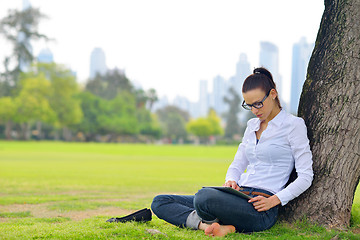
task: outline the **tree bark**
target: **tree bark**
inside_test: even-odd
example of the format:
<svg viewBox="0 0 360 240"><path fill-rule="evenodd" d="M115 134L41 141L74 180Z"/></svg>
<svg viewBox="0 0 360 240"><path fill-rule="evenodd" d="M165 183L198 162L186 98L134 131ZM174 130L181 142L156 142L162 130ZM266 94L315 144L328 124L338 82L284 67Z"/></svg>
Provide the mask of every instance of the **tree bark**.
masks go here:
<svg viewBox="0 0 360 240"><path fill-rule="evenodd" d="M301 219L305 215L310 221L331 227L341 228L349 225L354 193L358 184L360 175L360 154L359 150L360 140L360 103L360 0L325 0L325 8L313 53L308 67L307 78L304 84L299 106L298 115L304 118L308 129L308 134L313 155L314 180L312 185L307 191L291 202L283 209L282 218L289 220Z"/></svg>
<svg viewBox="0 0 360 240"><path fill-rule="evenodd" d="M29 140L30 138L30 123L26 122L24 124L23 122L20 126L21 130L20 139L23 140Z"/></svg>
<svg viewBox="0 0 360 240"><path fill-rule="evenodd" d="M42 123L41 121L37 121L36 123L37 137L38 140L43 140L44 136L43 132L42 131Z"/></svg>
<svg viewBox="0 0 360 240"><path fill-rule="evenodd" d="M72 139L72 134L70 130L66 127L63 127L63 137L65 141L71 141Z"/></svg>
<svg viewBox="0 0 360 240"><path fill-rule="evenodd" d="M12 123L10 120L6 122L5 128L5 132L6 140L11 140L12 138L11 134L12 128Z"/></svg>

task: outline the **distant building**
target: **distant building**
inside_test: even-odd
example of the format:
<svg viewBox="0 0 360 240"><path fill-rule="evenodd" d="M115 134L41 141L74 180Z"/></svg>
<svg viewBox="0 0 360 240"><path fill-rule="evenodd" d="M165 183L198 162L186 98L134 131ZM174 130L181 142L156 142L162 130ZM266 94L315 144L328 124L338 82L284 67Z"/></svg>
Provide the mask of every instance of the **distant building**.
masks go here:
<svg viewBox="0 0 360 240"><path fill-rule="evenodd" d="M154 112L158 110L159 109L161 109L169 105L169 101L167 97L166 96L162 96L164 97L159 98L159 100L154 103L152 107L152 111Z"/></svg>
<svg viewBox="0 0 360 240"><path fill-rule="evenodd" d="M22 10L25 10L31 7L31 4L29 0L23 0L22 3Z"/></svg>
<svg viewBox="0 0 360 240"><path fill-rule="evenodd" d="M302 91L302 87L306 78L306 74L307 68L311 55L312 51L314 47L314 44L307 43L305 38L301 38L299 42L293 45L292 68L291 88L290 105L290 113L297 114L300 97Z"/></svg>
<svg viewBox="0 0 360 240"><path fill-rule="evenodd" d="M288 106L282 97L284 93L283 90L282 82L282 78L279 72L279 52L278 48L275 44L268 42L261 42L260 45L260 66L267 68L271 73L273 77L273 79L276 85L282 107L286 110L287 110Z"/></svg>
<svg viewBox="0 0 360 240"><path fill-rule="evenodd" d="M54 62L53 55L53 54L50 49L46 48L42 49L38 55L37 60L38 62L43 63L50 63Z"/></svg>
<svg viewBox="0 0 360 240"><path fill-rule="evenodd" d="M18 35L17 38L17 42L22 44L32 56L33 51L32 44L31 46L30 39L26 39L26 37L25 33L21 31ZM30 64L30 62L27 62L22 59L20 59L19 66L21 71L25 72L28 71ZM29 0L23 0L22 3L22 11L25 11L32 6ZM28 25L25 25L25 28L28 28ZM31 30L29 29L28 29L29 31Z"/></svg>
<svg viewBox="0 0 360 240"><path fill-rule="evenodd" d="M279 73L279 52L278 48L275 44L268 42L261 42L260 45L260 63L259 61L260 66L267 68L271 73L276 84L278 92L279 92L280 96L282 95L282 88L281 77Z"/></svg>
<svg viewBox="0 0 360 240"><path fill-rule="evenodd" d="M226 95L227 89L226 83L224 78L218 75L213 80L213 105L210 107L213 107L218 115L219 115L225 112L226 106L226 105L223 100L225 95Z"/></svg>
<svg viewBox="0 0 360 240"><path fill-rule="evenodd" d="M196 118L200 117L200 115L199 108L200 110L199 102L190 102L190 106L189 113L192 118Z"/></svg>
<svg viewBox="0 0 360 240"><path fill-rule="evenodd" d="M97 74L101 74L101 75L105 74L107 70L105 54L103 50L100 48L94 48L91 54L90 65L90 79L94 78L96 75Z"/></svg>
<svg viewBox="0 0 360 240"><path fill-rule="evenodd" d="M234 86L233 86L240 97L242 94L242 87L243 83L247 76L251 75L250 64L247 59L247 55L245 53L241 53L238 61L236 67L236 73L235 78L236 76L236 82Z"/></svg>
<svg viewBox="0 0 360 240"><path fill-rule="evenodd" d="M185 97L180 96L176 96L173 102L173 105L187 112L190 112L190 104L189 100Z"/></svg>
<svg viewBox="0 0 360 240"><path fill-rule="evenodd" d="M207 116L209 105L208 88L208 84L207 80L201 80L200 83L200 87L199 104L199 115L202 116Z"/></svg>

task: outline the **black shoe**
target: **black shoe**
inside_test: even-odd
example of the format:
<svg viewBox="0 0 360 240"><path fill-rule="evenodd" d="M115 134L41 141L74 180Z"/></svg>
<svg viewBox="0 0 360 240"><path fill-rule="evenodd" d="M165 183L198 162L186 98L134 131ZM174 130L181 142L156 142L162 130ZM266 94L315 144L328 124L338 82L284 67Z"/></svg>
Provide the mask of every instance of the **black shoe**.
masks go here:
<svg viewBox="0 0 360 240"><path fill-rule="evenodd" d="M107 220L106 222L126 222L131 221L144 222L151 221L152 219L152 214L150 209L145 208L143 209L138 211L123 217L119 218L112 218Z"/></svg>

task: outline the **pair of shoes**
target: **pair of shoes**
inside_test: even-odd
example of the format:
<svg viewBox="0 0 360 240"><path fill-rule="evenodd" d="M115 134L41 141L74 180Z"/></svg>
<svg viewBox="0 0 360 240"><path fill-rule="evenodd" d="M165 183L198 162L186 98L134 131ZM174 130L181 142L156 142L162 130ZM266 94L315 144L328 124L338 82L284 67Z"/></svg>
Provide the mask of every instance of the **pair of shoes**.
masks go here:
<svg viewBox="0 0 360 240"><path fill-rule="evenodd" d="M145 208L138 211L123 217L119 218L112 218L107 220L106 222L126 222L131 221L144 222L151 221L152 219L152 214L150 209Z"/></svg>

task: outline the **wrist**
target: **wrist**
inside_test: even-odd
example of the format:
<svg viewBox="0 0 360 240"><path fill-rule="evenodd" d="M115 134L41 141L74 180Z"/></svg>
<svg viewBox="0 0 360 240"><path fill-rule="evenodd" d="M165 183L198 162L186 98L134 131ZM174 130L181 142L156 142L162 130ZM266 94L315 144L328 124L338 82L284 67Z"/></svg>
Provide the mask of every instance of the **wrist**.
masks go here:
<svg viewBox="0 0 360 240"><path fill-rule="evenodd" d="M271 203L272 207L274 207L280 204L281 202L279 198L275 195L272 195L270 198L272 205Z"/></svg>

